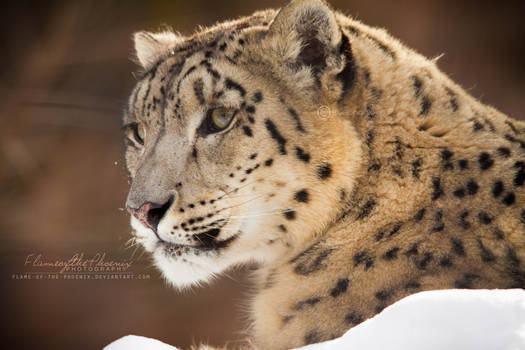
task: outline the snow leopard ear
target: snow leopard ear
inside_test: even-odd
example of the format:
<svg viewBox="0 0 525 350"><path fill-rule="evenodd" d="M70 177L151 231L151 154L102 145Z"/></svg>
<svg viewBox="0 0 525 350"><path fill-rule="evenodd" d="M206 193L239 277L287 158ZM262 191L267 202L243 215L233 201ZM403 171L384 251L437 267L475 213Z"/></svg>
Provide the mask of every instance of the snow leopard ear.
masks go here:
<svg viewBox="0 0 525 350"><path fill-rule="evenodd" d="M340 30L333 12L322 0L293 0L277 14L269 29L270 37L281 39L280 48L287 48L286 53L281 51L287 55L295 56L298 63L310 66L316 71L319 71L326 66L328 57L335 54L341 40L341 30Z"/></svg>
<svg viewBox="0 0 525 350"><path fill-rule="evenodd" d="M172 32L168 31L157 33L153 33L142 31L134 33L134 40L136 55L141 66L145 69L147 69L154 65L161 57L166 55L172 47L184 39Z"/></svg>

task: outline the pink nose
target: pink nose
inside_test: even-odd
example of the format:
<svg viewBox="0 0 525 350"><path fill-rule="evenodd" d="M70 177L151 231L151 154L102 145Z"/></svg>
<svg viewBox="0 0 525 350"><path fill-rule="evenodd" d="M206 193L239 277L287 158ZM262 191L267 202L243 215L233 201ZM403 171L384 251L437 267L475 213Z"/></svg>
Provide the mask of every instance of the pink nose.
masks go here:
<svg viewBox="0 0 525 350"><path fill-rule="evenodd" d="M156 232L158 225L173 202L172 198L165 203L160 204L149 202L143 203L139 209L127 207L127 211L132 215L136 217L141 223Z"/></svg>

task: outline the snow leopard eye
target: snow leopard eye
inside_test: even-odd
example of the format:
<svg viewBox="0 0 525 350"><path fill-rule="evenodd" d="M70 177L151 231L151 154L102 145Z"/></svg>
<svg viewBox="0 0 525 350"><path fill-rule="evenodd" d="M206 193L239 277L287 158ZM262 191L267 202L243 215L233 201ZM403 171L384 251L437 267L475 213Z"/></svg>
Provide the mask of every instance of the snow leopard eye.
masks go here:
<svg viewBox="0 0 525 350"><path fill-rule="evenodd" d="M129 138L133 141L141 145L144 145L144 140L146 136L146 131L145 127L142 123L138 123L134 122L126 126L126 133L128 137Z"/></svg>
<svg viewBox="0 0 525 350"><path fill-rule="evenodd" d="M203 122L199 128L199 134L205 136L209 134L216 133L227 129L231 124L238 110L224 107L219 107L208 110L206 117Z"/></svg>

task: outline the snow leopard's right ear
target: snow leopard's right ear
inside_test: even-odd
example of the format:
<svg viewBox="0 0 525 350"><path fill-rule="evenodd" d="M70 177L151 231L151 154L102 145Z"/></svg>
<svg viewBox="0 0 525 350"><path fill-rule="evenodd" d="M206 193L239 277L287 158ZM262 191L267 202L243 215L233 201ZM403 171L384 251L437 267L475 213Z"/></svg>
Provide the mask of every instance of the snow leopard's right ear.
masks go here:
<svg viewBox="0 0 525 350"><path fill-rule="evenodd" d="M179 36L172 32L168 31L157 33L153 33L142 31L134 33L134 39L135 49L137 58L141 66L146 70L150 68L162 57L166 56L174 46L183 40L183 37Z"/></svg>

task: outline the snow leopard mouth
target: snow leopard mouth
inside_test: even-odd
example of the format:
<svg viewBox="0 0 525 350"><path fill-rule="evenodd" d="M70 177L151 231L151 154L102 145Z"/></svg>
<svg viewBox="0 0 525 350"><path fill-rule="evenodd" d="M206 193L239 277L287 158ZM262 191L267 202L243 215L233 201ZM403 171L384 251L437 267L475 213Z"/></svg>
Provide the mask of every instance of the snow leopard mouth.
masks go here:
<svg viewBox="0 0 525 350"><path fill-rule="evenodd" d="M183 253L188 253L191 249L195 252L202 251L204 252L209 251L216 251L224 249L231 245L240 235L240 231L228 238L223 240L219 240L215 239L220 233L220 229L215 228L195 235L196 239L199 243L195 245L173 243L164 241L165 240L160 239L158 243L163 246L165 250L169 251L171 253L175 253L180 256Z"/></svg>

